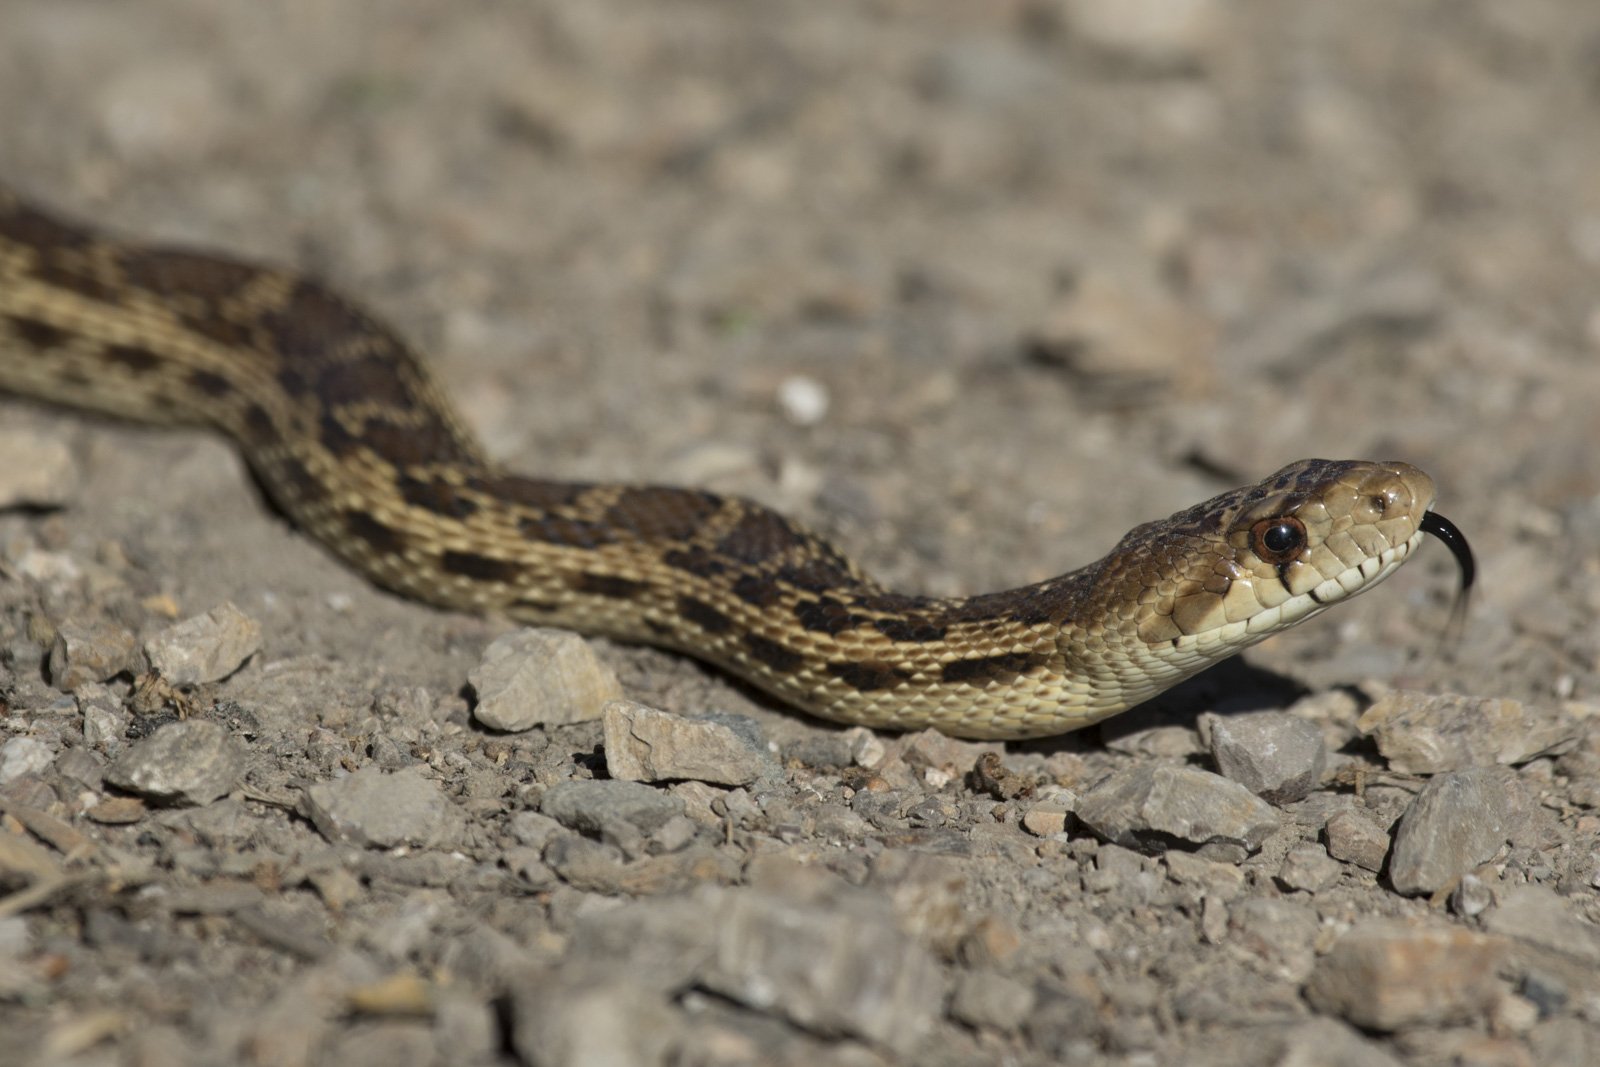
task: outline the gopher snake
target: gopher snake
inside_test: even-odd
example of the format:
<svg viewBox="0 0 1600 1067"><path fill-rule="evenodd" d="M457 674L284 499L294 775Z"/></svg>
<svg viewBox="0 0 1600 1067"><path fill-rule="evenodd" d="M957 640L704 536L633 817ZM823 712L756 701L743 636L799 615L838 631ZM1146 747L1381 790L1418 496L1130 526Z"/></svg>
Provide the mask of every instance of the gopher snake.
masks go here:
<svg viewBox="0 0 1600 1067"><path fill-rule="evenodd" d="M535 480L506 472L487 461L417 357L390 330L338 295L296 274L209 255L114 240L51 216L0 189L0 389L146 422L208 424L232 437L284 513L355 569L384 587L428 603L666 646L710 661L806 711L834 720L900 729L930 726L963 737L1016 738L1058 734L1111 716L1240 649L1375 584L1401 564L1429 531L1450 543L1470 583L1470 556L1456 528L1430 511L1436 491L1428 475L1404 463L1300 461L1259 482L1130 531L1105 559L1026 588L954 600L905 595L881 588L823 539L757 503L684 488Z"/></svg>

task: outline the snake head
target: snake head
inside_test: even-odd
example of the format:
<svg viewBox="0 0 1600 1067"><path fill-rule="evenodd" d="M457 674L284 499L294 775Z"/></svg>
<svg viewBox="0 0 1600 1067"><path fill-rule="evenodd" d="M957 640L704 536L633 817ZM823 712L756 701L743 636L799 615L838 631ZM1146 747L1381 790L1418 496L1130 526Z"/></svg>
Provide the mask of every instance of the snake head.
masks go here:
<svg viewBox="0 0 1600 1067"><path fill-rule="evenodd" d="M1154 549L1149 555L1137 632L1146 645L1168 645L1197 668L1311 616L1378 583L1405 561L1427 531L1429 510L1435 499L1435 484L1424 471L1403 462L1301 460L1254 485L1226 493L1168 519L1140 528Z"/></svg>

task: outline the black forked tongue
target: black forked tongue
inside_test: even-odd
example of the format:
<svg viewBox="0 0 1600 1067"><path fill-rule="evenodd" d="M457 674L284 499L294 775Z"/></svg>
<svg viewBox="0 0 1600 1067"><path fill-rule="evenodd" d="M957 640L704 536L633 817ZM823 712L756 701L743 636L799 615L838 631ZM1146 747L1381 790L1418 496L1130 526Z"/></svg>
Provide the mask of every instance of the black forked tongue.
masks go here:
<svg viewBox="0 0 1600 1067"><path fill-rule="evenodd" d="M1465 618L1470 592L1476 578L1476 565L1470 546L1462 532L1452 522L1435 512L1429 511L1423 515L1420 525L1422 531L1440 539L1448 548L1457 562L1460 573L1460 583L1451 614L1451 620L1446 632L1459 636Z"/></svg>

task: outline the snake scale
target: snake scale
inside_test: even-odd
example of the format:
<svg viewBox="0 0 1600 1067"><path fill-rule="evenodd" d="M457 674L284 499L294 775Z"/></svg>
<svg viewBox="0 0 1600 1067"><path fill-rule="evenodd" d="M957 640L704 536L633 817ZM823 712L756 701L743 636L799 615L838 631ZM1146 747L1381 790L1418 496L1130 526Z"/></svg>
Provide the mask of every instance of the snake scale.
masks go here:
<svg viewBox="0 0 1600 1067"><path fill-rule="evenodd" d="M1131 530L1104 559L1032 586L964 598L911 596L882 588L824 539L758 503L687 488L552 481L508 473L486 458L420 360L390 329L336 293L298 274L215 255L119 240L59 218L0 189L0 390L149 423L210 425L234 440L276 504L293 522L374 583L426 603L669 647L709 661L806 712L841 722L987 738L1038 737L1072 730L1125 710L1199 670L1377 583L1409 557L1427 532L1446 540L1461 566L1463 591L1472 581L1471 555L1457 528L1431 511L1436 488L1427 474L1405 463L1302 460L1263 480Z"/></svg>

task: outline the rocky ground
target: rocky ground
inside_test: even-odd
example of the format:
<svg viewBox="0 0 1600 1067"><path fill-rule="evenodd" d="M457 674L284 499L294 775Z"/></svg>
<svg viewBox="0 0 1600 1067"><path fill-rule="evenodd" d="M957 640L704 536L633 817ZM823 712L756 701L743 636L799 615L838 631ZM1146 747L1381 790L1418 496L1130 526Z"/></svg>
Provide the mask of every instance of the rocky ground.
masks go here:
<svg viewBox="0 0 1600 1067"><path fill-rule="evenodd" d="M0 400L0 1062L70 1064L875 1064L1583 1065L1600 1058L1599 812L1600 400L1600 7L1577 0L1312 4L1199 0L969 0L387 3L6 0L0 22L0 181L122 232L229 249L327 276L418 339L495 455L525 471L691 483L760 498L826 530L887 581L937 593L1003 588L1079 566L1141 522L1308 455L1403 458L1430 470L1483 567L1463 633L1443 648L1455 568L1436 544L1377 591L1101 728L1049 742L1004 745L838 729L790 715L681 657L435 612L374 592L268 511L227 445L202 433L141 431Z"/></svg>

